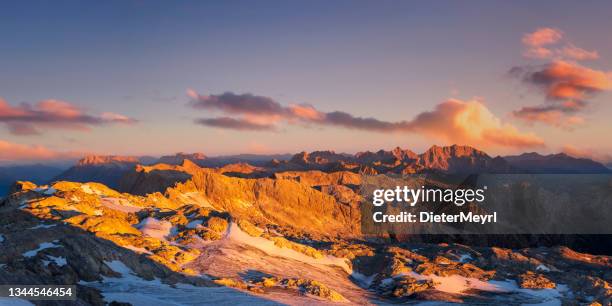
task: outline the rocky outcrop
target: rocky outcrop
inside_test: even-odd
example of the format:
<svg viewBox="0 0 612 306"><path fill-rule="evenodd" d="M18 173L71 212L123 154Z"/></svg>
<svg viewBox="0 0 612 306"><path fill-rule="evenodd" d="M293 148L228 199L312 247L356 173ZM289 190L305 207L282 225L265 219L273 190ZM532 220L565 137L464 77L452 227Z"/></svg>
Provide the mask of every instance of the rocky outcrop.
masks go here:
<svg viewBox="0 0 612 306"><path fill-rule="evenodd" d="M500 160L495 161L490 156L483 152L468 146L464 146L452 145L454 146L444 147L434 146L419 156L419 158L416 164L419 169L435 170L442 171L446 173L471 173L496 172L509 168Z"/></svg>
<svg viewBox="0 0 612 306"><path fill-rule="evenodd" d="M300 171L278 172L274 174L274 179L287 179L294 180L306 185L311 186L341 185L353 185L355 186L361 184L361 175L351 172L345 171L333 172L329 173L313 170L311 171Z"/></svg>
<svg viewBox="0 0 612 306"><path fill-rule="evenodd" d="M176 165L181 165L186 160L190 161L196 164L203 164L209 158L205 154L201 153L186 153L180 152L173 155L169 155L160 157L157 163L163 164Z"/></svg>
<svg viewBox="0 0 612 306"><path fill-rule="evenodd" d="M78 182L96 182L104 184L113 188L117 188L119 180L123 175L140 163L140 161L137 157L125 156L88 156L82 159L74 166L70 168L58 176L53 179Z"/></svg>
<svg viewBox="0 0 612 306"><path fill-rule="evenodd" d="M275 179L266 178L250 179L225 176L218 169L202 168L186 160L181 166L176 166L159 164L151 167L139 167L132 173L128 174L122 179L121 190L135 194L143 195L163 192L170 201L178 203L207 205L216 209L229 212L237 217L257 222L264 220L315 233L333 235L337 233L349 234L358 232L359 216L358 202L356 201L339 205L334 196L322 192L311 187L310 183L318 177L323 183L342 182L358 183L358 175L351 173L326 174L321 172L319 176L308 176L311 180L306 183L297 180L289 174L280 176ZM304 215L302 211L310 211Z"/></svg>
<svg viewBox="0 0 612 306"><path fill-rule="evenodd" d="M300 299L300 303L337 302L366 303L375 294L379 301L394 303L427 300L468 303L487 303L494 299L514 304L551 302L541 297L550 296L559 303L580 302L596 302L606 305L612 298L609 280L612 275L612 259L608 256L584 254L565 247L514 249L446 244L399 242L364 239L345 226L355 222L345 216L347 204L310 186L291 179L244 179L225 176L212 169L202 168L188 162L178 166L141 167L140 172L146 174L167 171L177 171L191 175L187 181L168 188L164 194L156 193L142 196L118 192L101 184L91 183L59 182L49 186L40 186L26 182L16 184L11 195L0 206L0 271L0 283L79 283L79 300L96 306L110 301L86 284L124 276L117 269L117 261L144 280L157 279L164 283L182 283L200 286L228 286L249 294L283 302ZM184 195L196 192L205 202L193 203ZM538 290L553 290L555 295L540 294ZM324 188L348 187L342 185L328 185Z"/></svg>

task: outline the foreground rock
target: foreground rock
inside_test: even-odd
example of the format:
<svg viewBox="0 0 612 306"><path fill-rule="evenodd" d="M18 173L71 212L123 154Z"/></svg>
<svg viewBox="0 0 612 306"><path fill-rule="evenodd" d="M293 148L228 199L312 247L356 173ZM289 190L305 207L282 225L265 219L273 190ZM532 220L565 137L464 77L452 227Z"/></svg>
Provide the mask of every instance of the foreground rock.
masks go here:
<svg viewBox="0 0 612 306"><path fill-rule="evenodd" d="M514 249L446 244L370 241L361 237L351 226L354 218L349 184L354 176L343 174L334 176L318 173L293 173L275 178L246 179L226 176L215 170L202 168L188 161L178 165L143 167L135 181L165 184L160 175L188 174L187 179L163 190L141 195L121 193L97 183L57 182L47 187L25 182L16 184L11 195L0 206L0 284L79 284L79 301L84 304L100 305L106 302L129 302L128 297L138 293L116 292L117 288L138 288L162 301L169 296L183 296L191 291L200 294L189 298L196 299L219 293L225 299L250 303L273 301L287 304L342 303L364 304L410 302L428 300L468 303L532 304L537 303L598 303L609 305L611 298L612 258L579 253L565 247ZM315 177L325 184L319 185L312 181Z"/></svg>

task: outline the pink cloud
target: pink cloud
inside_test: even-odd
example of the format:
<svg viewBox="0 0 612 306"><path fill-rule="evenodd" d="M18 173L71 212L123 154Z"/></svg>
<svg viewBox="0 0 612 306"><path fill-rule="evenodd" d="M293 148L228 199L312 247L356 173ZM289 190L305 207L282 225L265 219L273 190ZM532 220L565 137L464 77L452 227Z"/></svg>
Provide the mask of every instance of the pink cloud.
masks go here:
<svg viewBox="0 0 612 306"><path fill-rule="evenodd" d="M41 101L33 105L26 103L22 103L16 106L9 105L4 99L0 98L0 123L4 123L11 133L18 135L38 134L41 130L49 128L58 128L78 130L88 130L94 126L115 123L131 124L136 122L136 120L123 115L111 113L104 113L101 115L88 114L75 105L64 101L51 99Z"/></svg>
<svg viewBox="0 0 612 306"><path fill-rule="evenodd" d="M13 143L0 139L0 162L19 162L42 161L54 160L75 159L84 155L83 153L75 152L60 152L52 150L44 146L38 145L28 145Z"/></svg>
<svg viewBox="0 0 612 306"><path fill-rule="evenodd" d="M554 106L537 106L535 107L525 107L513 112L514 116L531 124L535 122L541 122L552 126L559 127L570 130L579 125L581 125L586 121L583 117L575 115L568 115L561 109L559 109Z"/></svg>
<svg viewBox="0 0 612 306"><path fill-rule="evenodd" d="M537 47L556 43L563 38L564 33L557 29L544 27L546 28L540 28L533 32L525 34L522 39L523 44L530 46Z"/></svg>
<svg viewBox="0 0 612 306"><path fill-rule="evenodd" d="M577 46L565 38L565 34L561 30L553 28L540 28L533 32L525 34L522 39L523 44L525 48L523 55L528 58L549 59L584 60L591 60L599 58L599 54L596 50L590 51L584 49ZM558 45L563 44L563 46Z"/></svg>
<svg viewBox="0 0 612 306"><path fill-rule="evenodd" d="M559 51L561 55L568 58L578 60L593 60L599 58L599 54L597 50L589 51L578 47L573 44L569 43L568 45L564 47Z"/></svg>

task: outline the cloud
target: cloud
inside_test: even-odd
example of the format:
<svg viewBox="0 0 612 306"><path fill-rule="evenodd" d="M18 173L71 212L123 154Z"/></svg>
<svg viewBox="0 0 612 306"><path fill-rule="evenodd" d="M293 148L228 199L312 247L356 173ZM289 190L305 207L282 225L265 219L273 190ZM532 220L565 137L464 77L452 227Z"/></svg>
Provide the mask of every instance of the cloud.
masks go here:
<svg viewBox="0 0 612 306"><path fill-rule="evenodd" d="M41 101L33 105L28 103L22 103L16 106L9 105L4 99L0 98L0 123L5 124L11 134L20 135L24 135L39 134L42 130L50 128L57 128L79 130L89 130L93 126L117 123L126 124L131 124L136 122L136 120L123 115L112 113L104 113L98 116L86 113L76 106L65 101L50 99Z"/></svg>
<svg viewBox="0 0 612 306"><path fill-rule="evenodd" d="M556 43L563 37L564 33L558 29L552 28L540 28L533 32L525 34L522 39L523 44L530 46L537 47Z"/></svg>
<svg viewBox="0 0 612 306"><path fill-rule="evenodd" d="M588 106L588 99L599 93L612 89L612 72L601 71L585 67L573 62L558 60L547 64L538 66L531 66L515 67L510 70L510 75L520 79L523 83L536 88L542 92L547 100L547 104L531 107L524 107L512 113L517 118L530 122L540 122L559 127L566 127L578 124L583 121L581 117L574 115Z"/></svg>
<svg viewBox="0 0 612 306"><path fill-rule="evenodd" d="M110 123L115 123L132 124L138 122L134 119L123 115L110 112L105 112L100 115L100 117L103 122Z"/></svg>
<svg viewBox="0 0 612 306"><path fill-rule="evenodd" d="M591 60L598 59L599 55L598 51L594 50L590 51L578 47L571 43L564 47L559 51L561 55L567 58L578 60Z"/></svg>
<svg viewBox="0 0 612 306"><path fill-rule="evenodd" d="M213 109L222 111L229 114L240 114L263 115L278 115L283 113L287 110L277 102L268 97L245 94L238 95L231 92L226 92L220 95L198 95L192 89L187 93L193 98L192 103L192 107L200 109Z"/></svg>
<svg viewBox="0 0 612 306"><path fill-rule="evenodd" d="M546 93L546 97L551 100L571 100L576 101L586 99L589 95L608 90L612 88L612 74L609 72L600 71L584 67L576 63L559 60L533 69L524 69L523 81L536 86L542 89Z"/></svg>
<svg viewBox="0 0 612 306"><path fill-rule="evenodd" d="M40 145L28 145L13 143L0 139L0 163L9 162L24 162L39 161L58 160L75 159L84 155L83 153L75 152L59 152Z"/></svg>
<svg viewBox="0 0 612 306"><path fill-rule="evenodd" d="M274 130L276 127L272 124L263 124L250 121L246 119L226 117L218 117L216 118L204 118L196 119L195 123L206 126L221 128L239 130L252 130L256 131L269 130Z"/></svg>
<svg viewBox="0 0 612 306"><path fill-rule="evenodd" d="M591 60L599 58L599 54L596 50L590 51L577 46L565 38L565 34L561 30L554 28L540 28L533 32L529 33L523 35L522 42L525 48L523 55L528 58L546 59L587 60Z"/></svg>
<svg viewBox="0 0 612 306"><path fill-rule="evenodd" d="M524 107L512 113L516 118L526 121L526 122L531 124L535 122L541 122L553 126L559 127L570 130L576 126L584 123L584 118L576 115L566 115L568 109L560 108L554 105L540 105L542 106L528 107Z"/></svg>
<svg viewBox="0 0 612 306"><path fill-rule="evenodd" d="M420 132L455 143L472 144L478 144L481 146L501 146L519 148L523 148L544 147L544 141L533 133L522 133L515 127L508 123L504 123L487 109L485 105L478 101L463 101L455 99L451 99L437 105L433 111L421 113L413 120L406 125L411 131Z"/></svg>
<svg viewBox="0 0 612 306"><path fill-rule="evenodd" d="M554 28L540 28L535 31L524 35L522 41L525 48L524 55L529 58L550 59L550 63L534 66L520 66L512 68L508 74L519 79L524 83L539 90L545 95L546 103L535 106L525 106L513 112L513 116L530 124L537 122L566 129L571 129L585 122L584 118L577 114L588 106L588 99L601 92L612 89L612 73L593 69L582 66L575 61L595 59L600 58L597 50L589 51L579 47L569 41L561 30Z"/></svg>
<svg viewBox="0 0 612 306"><path fill-rule="evenodd" d="M232 117L201 118L195 120L197 124L221 128L241 130L270 131L277 130L280 123L291 124L333 126L382 133L413 133L424 134L451 142L481 146L498 146L522 148L543 146L544 142L535 135L519 132L514 126L503 123L488 110L485 105L478 101L464 101L452 99L438 104L434 110L417 115L416 119L392 122L370 117L359 117L343 111L324 112L309 104L294 104L285 106L268 97L245 94L226 93L219 95L200 95L189 89L188 94L192 99L190 106L199 109L205 109L223 113Z"/></svg>

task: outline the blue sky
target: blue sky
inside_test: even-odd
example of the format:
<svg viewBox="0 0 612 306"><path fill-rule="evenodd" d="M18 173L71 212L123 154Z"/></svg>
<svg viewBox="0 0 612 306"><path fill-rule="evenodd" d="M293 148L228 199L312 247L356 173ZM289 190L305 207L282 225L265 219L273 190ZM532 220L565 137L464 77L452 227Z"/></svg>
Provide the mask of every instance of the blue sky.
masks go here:
<svg viewBox="0 0 612 306"><path fill-rule="evenodd" d="M449 142L415 134L380 133L326 126L283 125L280 132L234 131L195 125L193 119L210 115L210 110L195 110L188 106L187 89L208 94L220 94L224 92L251 93L272 98L282 104L308 103L323 111L345 111L357 116L393 121L410 120L449 98L468 100L478 97L495 116L525 132L535 133L548 142L540 151L557 151L565 144L606 152L610 151L595 134L609 130L609 91L591 98L594 102L585 113L589 125L569 131L545 125L520 122L508 114L520 106L541 104L543 97L506 76L512 66L546 63L522 57L521 36L542 27L559 28L578 46L599 51L599 59L584 65L606 72L612 70L612 41L609 37L611 3L607 1L583 3L557 1L487 1L422 3L403 1L85 1L16 1L0 3L0 36L4 38L0 48L0 96L10 104L55 99L66 101L92 113L112 112L138 119L137 125L102 125L86 132L67 129L53 129L38 135L15 135L0 126L0 139L12 143L44 146L52 150L126 154L159 154L180 151L202 151L211 155L249 151L286 152L327 148L350 152L399 146L422 150L435 143ZM516 148L492 147L493 152L514 152Z"/></svg>

